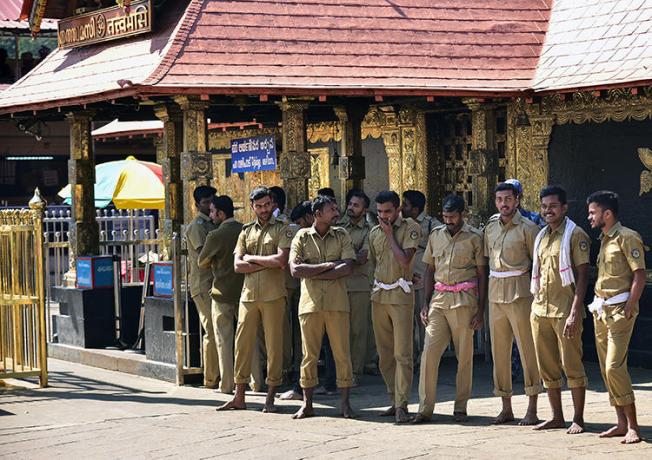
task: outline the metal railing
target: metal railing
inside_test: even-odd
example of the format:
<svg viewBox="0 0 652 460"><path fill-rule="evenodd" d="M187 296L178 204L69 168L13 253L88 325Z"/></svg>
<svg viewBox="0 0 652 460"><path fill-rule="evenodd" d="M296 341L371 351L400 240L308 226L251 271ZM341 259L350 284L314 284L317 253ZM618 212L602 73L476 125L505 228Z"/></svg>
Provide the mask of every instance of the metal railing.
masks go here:
<svg viewBox="0 0 652 460"><path fill-rule="evenodd" d="M0 378L15 377L21 378L33 376L39 376L41 387L47 386L47 360L44 281L43 272L43 210L45 204L36 188L35 194L30 203L31 209L0 210Z"/></svg>

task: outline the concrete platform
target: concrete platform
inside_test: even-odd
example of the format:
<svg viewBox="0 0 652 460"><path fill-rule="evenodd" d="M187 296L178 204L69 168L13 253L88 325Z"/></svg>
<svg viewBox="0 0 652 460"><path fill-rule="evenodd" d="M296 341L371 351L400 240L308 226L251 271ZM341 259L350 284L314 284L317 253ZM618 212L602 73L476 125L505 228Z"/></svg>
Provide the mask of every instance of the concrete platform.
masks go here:
<svg viewBox="0 0 652 460"><path fill-rule="evenodd" d="M38 389L35 381L8 380L9 387L0 388L0 459L155 459L162 458L279 459L286 460L310 458L331 459L369 458L374 459L443 458L503 459L652 459L652 444L646 442L629 446L622 446L617 439L599 439L597 433L612 425L615 419L596 366L588 362L589 385L586 408L587 433L571 436L557 429L539 433L515 424L495 426L490 423L500 409L500 400L491 394L491 366L479 361L475 364L473 397L469 404L470 422L456 425L452 420L455 374L454 360L444 360L440 375L436 413L432 424L398 426L378 414L388 403L384 385L379 377L370 377L352 391L352 403L361 416L355 420L344 420L337 416L337 397L322 397L316 400L317 418L294 421L290 416L299 406L299 401L280 402L281 414L264 414L259 411L265 399L263 394L248 394L248 411L217 413L215 407L230 397L199 387L180 387L161 381L50 359L50 388ZM652 439L652 370L631 369L644 438ZM515 385L514 409L517 417L524 415L526 400L520 382ZM551 416L547 401L543 395L538 406L541 419ZM564 390L563 399L567 418L571 415L570 394ZM416 376L409 410L417 410Z"/></svg>

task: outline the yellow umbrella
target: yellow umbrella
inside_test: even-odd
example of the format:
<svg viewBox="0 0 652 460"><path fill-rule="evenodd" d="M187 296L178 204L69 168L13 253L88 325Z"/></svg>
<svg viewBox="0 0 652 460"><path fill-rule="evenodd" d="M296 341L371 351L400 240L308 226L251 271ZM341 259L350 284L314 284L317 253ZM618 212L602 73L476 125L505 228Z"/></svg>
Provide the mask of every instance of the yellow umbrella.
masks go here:
<svg viewBox="0 0 652 460"><path fill-rule="evenodd" d="M155 163L140 161L130 155L124 160L103 163L96 166L95 202L95 206L99 208L106 207L111 201L119 209L163 209L165 201L161 166ZM70 183L57 194L64 199L64 203L71 204L70 193Z"/></svg>

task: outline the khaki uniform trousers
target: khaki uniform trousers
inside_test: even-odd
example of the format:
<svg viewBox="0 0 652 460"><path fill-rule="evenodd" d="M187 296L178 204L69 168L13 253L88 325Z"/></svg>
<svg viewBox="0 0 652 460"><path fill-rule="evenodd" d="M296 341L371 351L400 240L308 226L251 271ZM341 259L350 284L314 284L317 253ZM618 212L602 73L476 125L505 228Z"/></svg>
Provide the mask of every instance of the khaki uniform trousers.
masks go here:
<svg viewBox="0 0 652 460"><path fill-rule="evenodd" d="M266 301L240 302L235 342L235 375L234 379L236 384L247 384L252 371L252 364L258 339L258 330L261 323L265 339L265 347L267 355L267 376L266 383L270 386L279 386L282 382L283 336L283 329L285 317L286 301L285 296L272 301Z"/></svg>
<svg viewBox="0 0 652 460"><path fill-rule="evenodd" d="M611 406L625 406L635 402L631 380L627 367L628 349L637 314L628 319L624 315L622 306L606 307L607 315L598 317L594 314L594 322L596 347L603 379L608 391Z"/></svg>
<svg viewBox="0 0 652 460"><path fill-rule="evenodd" d="M295 352L294 345L295 339L292 319L297 310L299 301L300 289L287 289L287 294L286 315L283 338L283 370L286 374L291 372L295 358Z"/></svg>
<svg viewBox="0 0 652 460"><path fill-rule="evenodd" d="M369 325L371 316L370 297L370 292L348 292L350 308L350 353L354 375L358 377L363 374L367 352Z"/></svg>
<svg viewBox="0 0 652 460"><path fill-rule="evenodd" d="M391 400L395 407L407 407L411 389L413 374L413 305L387 304L372 301L372 318L379 360L379 367L384 379Z"/></svg>
<svg viewBox="0 0 652 460"><path fill-rule="evenodd" d="M532 297L518 299L511 303L498 303L490 302L489 314L491 342L493 360L494 394L500 397L512 397L511 353L513 340L515 337L520 355L523 368L526 395L531 396L539 394L542 390L534 346L530 321Z"/></svg>
<svg viewBox="0 0 652 460"><path fill-rule="evenodd" d="M216 334L213 325L211 301L210 294L208 292L191 297L197 309L200 322L204 331L202 346L203 365L204 375L204 384L209 387L213 387L217 386L220 380L220 371L218 361L218 352Z"/></svg>
<svg viewBox="0 0 652 460"><path fill-rule="evenodd" d="M424 295L424 288L420 288L415 290L414 326L414 348L415 362L418 362L423 352L426 335L425 327L422 322L420 314L423 303Z"/></svg>
<svg viewBox="0 0 652 460"><path fill-rule="evenodd" d="M328 334L330 344L336 368L337 386L341 388L347 388L352 386L352 370L349 339L349 313L340 311L321 311L302 314L299 318L301 331L303 356L300 373L300 384L302 388L312 388L318 385L318 361L321 349L324 333Z"/></svg>
<svg viewBox="0 0 652 460"><path fill-rule="evenodd" d="M428 316L428 324L425 330L425 339L421 358L419 386L419 413L427 418L431 417L435 407L439 365L442 356L452 340L454 345L455 353L458 362L456 380L456 397L454 407L454 412L466 413L468 401L471 395L472 387L473 363L473 345L474 331L470 325L473 316L477 311L476 307L461 306L453 309L430 308Z"/></svg>
<svg viewBox="0 0 652 460"><path fill-rule="evenodd" d="M563 332L567 316L561 318L545 317L538 316L532 313L531 318L531 325L538 366L545 388L557 389L563 386L562 369L566 376L568 388L575 388L586 387L588 382L582 361L583 352L582 345L582 336L583 326L581 321L573 339L564 338Z"/></svg>

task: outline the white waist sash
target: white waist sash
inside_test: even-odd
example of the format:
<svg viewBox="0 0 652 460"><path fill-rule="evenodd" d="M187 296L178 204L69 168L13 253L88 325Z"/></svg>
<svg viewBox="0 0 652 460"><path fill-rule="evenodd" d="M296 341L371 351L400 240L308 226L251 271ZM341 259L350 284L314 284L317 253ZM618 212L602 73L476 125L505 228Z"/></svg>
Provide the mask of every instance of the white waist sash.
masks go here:
<svg viewBox="0 0 652 460"><path fill-rule="evenodd" d="M414 284L410 281L407 281L402 277L393 283L385 283L381 282L374 278L373 290L372 288L372 294L380 290L384 290L388 291L399 287L407 294L411 292L411 286Z"/></svg>
<svg viewBox="0 0 652 460"><path fill-rule="evenodd" d="M616 305L627 301L630 296L630 292L624 292L606 299L596 296L595 295L592 303L587 306L590 312L602 315L604 311L602 306L607 306Z"/></svg>
<svg viewBox="0 0 652 460"><path fill-rule="evenodd" d="M520 276L524 274L528 273L528 271L519 270L505 271L498 271L490 270L490 277L497 278L507 278Z"/></svg>

